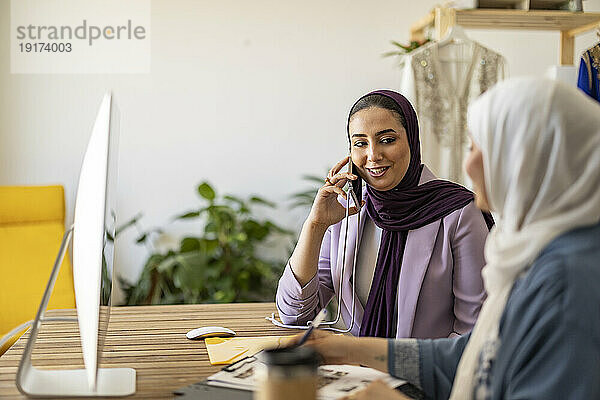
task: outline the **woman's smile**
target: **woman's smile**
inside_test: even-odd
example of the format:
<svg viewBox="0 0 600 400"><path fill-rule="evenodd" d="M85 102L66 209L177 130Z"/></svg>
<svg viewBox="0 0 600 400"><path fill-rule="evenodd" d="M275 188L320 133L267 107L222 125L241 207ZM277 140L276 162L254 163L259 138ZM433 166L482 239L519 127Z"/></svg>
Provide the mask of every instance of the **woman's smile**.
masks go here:
<svg viewBox="0 0 600 400"><path fill-rule="evenodd" d="M374 167L368 168L370 167L365 167L365 168L371 177L377 178L381 177L388 171L390 167L388 166L384 166L386 167Z"/></svg>

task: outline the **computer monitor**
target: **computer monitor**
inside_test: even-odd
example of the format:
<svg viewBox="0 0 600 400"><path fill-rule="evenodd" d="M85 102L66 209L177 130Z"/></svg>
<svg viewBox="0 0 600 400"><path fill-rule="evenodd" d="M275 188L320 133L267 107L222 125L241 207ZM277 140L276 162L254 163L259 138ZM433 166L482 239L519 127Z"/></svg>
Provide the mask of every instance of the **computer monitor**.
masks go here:
<svg viewBox="0 0 600 400"><path fill-rule="evenodd" d="M114 244L116 225L116 193L119 123L119 112L109 92L102 100L82 164L77 192L73 227L67 229L34 323L17 372L16 385L22 393L32 396L56 397L75 396L125 396L135 393L136 372L130 368L99 368L110 315L114 270ZM41 323L45 320L73 320L68 318L45 318L44 314L63 258L69 243L73 235L73 272L78 320L85 369L65 370L38 370L31 365L31 356Z"/></svg>

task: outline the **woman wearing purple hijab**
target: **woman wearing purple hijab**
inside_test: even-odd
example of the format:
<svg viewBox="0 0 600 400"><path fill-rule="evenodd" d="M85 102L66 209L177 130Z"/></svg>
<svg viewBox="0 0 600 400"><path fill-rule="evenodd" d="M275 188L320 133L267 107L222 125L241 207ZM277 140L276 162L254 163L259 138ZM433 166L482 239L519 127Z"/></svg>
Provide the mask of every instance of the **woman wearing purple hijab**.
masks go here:
<svg viewBox="0 0 600 400"><path fill-rule="evenodd" d="M418 123L414 109L404 96L390 90L380 90L369 93L358 100L351 109L348 120L348 136L351 153L332 168L315 199L310 213L304 224L296 247L279 282L276 301L281 320L287 324L305 325L341 290L341 315L344 323L355 336L437 338L461 335L472 330L485 296L481 275L484 264L483 250L489 222L475 205L473 194L460 185L437 179L421 161ZM355 206L348 210L351 215L346 228L346 201L341 202L339 196L346 198L342 188L348 181L358 179L356 175L342 171L350 157L355 166L354 170L366 183L358 226ZM353 288L351 273L356 259L356 284ZM346 246L343 239L348 230ZM346 265L341 277L344 260Z"/></svg>

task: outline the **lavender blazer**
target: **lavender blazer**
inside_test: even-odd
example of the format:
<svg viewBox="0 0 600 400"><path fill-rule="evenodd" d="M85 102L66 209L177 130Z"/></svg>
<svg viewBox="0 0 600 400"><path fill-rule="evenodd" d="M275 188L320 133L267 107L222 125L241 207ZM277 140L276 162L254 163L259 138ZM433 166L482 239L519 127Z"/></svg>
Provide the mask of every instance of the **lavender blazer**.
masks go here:
<svg viewBox="0 0 600 400"><path fill-rule="evenodd" d="M484 262L483 249L488 230L481 211L472 202L437 221L408 233L398 285L398 295L397 338L431 338L452 337L469 332L473 327L485 296L481 273ZM351 276L353 264L357 229L363 230L365 218L369 218L365 207L360 211L361 227L357 226L357 216L350 217L346 250L346 269L344 277L340 277L342 268L344 232L346 228L346 219L329 227L325 234L321 247L317 275L302 288L297 281L288 262L280 279L276 296L276 303L281 320L288 324L305 324L314 318L317 312L326 305L337 292L342 278L342 295L341 314L347 327L351 326L352 294ZM351 332L355 335L359 334L364 309L356 295L354 324ZM419 185L437 178L424 166Z"/></svg>

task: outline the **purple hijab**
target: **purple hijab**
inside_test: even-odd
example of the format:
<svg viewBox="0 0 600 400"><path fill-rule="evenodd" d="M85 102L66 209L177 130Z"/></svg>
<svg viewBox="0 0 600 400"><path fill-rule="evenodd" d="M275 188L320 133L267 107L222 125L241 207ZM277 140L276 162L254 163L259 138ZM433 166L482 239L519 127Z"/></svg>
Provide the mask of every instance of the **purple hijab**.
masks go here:
<svg viewBox="0 0 600 400"><path fill-rule="evenodd" d="M470 203L474 198L473 193L458 184L442 180L434 180L419 186L418 184L423 166L420 154L419 130L416 113L408 100L399 93L388 90L376 90L362 97L376 94L385 96L395 101L401 109L406 122L406 132L411 154L408 168L401 182L393 189L386 191L379 191L366 184L366 208L368 214L375 224L383 230L376 266L360 330L360 336L395 337L396 323L396 302L399 277L408 231L420 228L442 218ZM493 222L486 217L489 228Z"/></svg>

